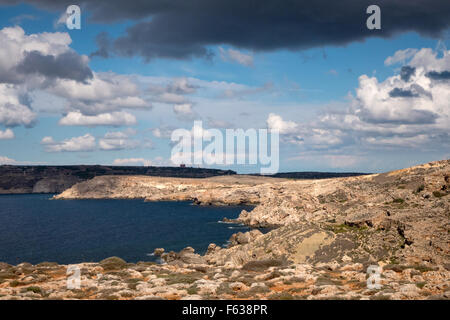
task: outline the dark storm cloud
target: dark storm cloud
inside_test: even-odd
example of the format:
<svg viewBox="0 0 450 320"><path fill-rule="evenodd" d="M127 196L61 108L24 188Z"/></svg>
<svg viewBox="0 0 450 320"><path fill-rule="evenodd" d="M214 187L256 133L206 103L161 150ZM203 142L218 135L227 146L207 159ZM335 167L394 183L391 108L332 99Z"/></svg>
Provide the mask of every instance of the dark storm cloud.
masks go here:
<svg viewBox="0 0 450 320"><path fill-rule="evenodd" d="M102 32L97 35L96 40L98 50L90 54L91 57L95 56L99 56L104 58L108 58L109 56L110 42L110 40L107 33L106 32Z"/></svg>
<svg viewBox="0 0 450 320"><path fill-rule="evenodd" d="M436 80L450 80L450 71L441 71L443 72L430 71L425 75L431 79Z"/></svg>
<svg viewBox="0 0 450 320"><path fill-rule="evenodd" d="M415 68L413 67L407 66L403 66L401 69L400 75L402 80L406 82L407 82L410 80L411 76L415 74Z"/></svg>
<svg viewBox="0 0 450 320"><path fill-rule="evenodd" d="M115 40L111 50L120 55L128 56L141 55L147 60L157 57L181 59L193 57L210 57L208 46L226 44L240 48L266 51L280 49L298 50L329 45L344 45L354 41L361 41L372 36L389 37L402 32L414 31L431 36L438 36L450 26L450 0L418 0L414 1L386 0L320 0L316 1L288 0L247 1L239 0L198 0L194 1L178 0L140 0L136 1L106 0L84 1L77 1L84 12L89 12L89 18L97 22L111 22L138 19L135 25L129 27L124 35ZM366 8L373 3L381 7L381 30L367 30L366 25ZM70 1L42 0L28 2L45 9L64 11ZM19 0L0 0L0 3L19 3Z"/></svg>
<svg viewBox="0 0 450 320"><path fill-rule="evenodd" d="M92 79L93 75L91 70L83 60L81 56L74 52L69 51L56 56L50 55L44 55L37 51L26 52L24 60L16 67L17 72L21 74L39 74L51 79L57 78L74 80L80 82L84 82L89 79Z"/></svg>
<svg viewBox="0 0 450 320"><path fill-rule="evenodd" d="M416 97L419 95L409 90L407 90L399 88L395 88L389 92L390 97Z"/></svg>

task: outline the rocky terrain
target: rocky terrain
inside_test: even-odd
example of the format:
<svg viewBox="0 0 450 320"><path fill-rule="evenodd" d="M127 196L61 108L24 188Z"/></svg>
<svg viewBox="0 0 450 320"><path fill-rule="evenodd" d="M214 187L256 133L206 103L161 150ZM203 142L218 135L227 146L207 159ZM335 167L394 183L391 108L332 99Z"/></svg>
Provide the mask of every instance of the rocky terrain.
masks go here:
<svg viewBox="0 0 450 320"><path fill-rule="evenodd" d="M0 194L44 193L59 193L79 182L91 179L97 176L106 175L137 175L158 176L175 177L202 178L220 175L236 174L230 170L224 170L193 168L163 167L123 166L78 165L68 166L24 166L0 165Z"/></svg>
<svg viewBox="0 0 450 320"><path fill-rule="evenodd" d="M392 172L354 177L313 180L294 180L249 176L231 176L200 179L185 179L137 176L102 176L77 184L54 198L56 199L101 198L144 198L148 201L173 200L191 200L200 205L254 204L255 208L251 212L243 211L236 221L252 226L271 226L273 230L264 234L255 229L246 233L233 234L226 249L212 243L203 257L189 247L177 253L158 249L154 252L164 260L165 264L140 263L128 264L119 258L111 258L98 263L79 264L83 284L80 289L66 290L66 266L48 263L37 265L22 264L17 266L0 264L0 298L39 299L298 299L450 299L450 207L450 159ZM379 271L379 287L373 288L373 275L367 272L374 267Z"/></svg>

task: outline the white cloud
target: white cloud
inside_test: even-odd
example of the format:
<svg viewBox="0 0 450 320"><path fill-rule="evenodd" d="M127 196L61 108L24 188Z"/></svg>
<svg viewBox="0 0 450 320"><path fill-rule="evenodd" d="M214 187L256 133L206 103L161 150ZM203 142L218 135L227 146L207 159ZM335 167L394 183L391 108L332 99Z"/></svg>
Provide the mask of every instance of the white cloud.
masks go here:
<svg viewBox="0 0 450 320"><path fill-rule="evenodd" d="M136 134L136 131L132 129L127 129L129 130L112 132L107 132L104 137L99 140L99 148L102 150L115 150L132 149L136 148L140 145L139 141L130 138Z"/></svg>
<svg viewBox="0 0 450 320"><path fill-rule="evenodd" d="M72 80L64 80L58 81L55 85L48 89L49 92L59 97L67 99L70 112L76 110L81 112L86 115L92 115L117 111L124 109L133 109L150 110L152 107L152 103L139 96L140 92L139 86L131 76L124 75L120 75L110 72L105 72L101 73L93 72L93 78L89 81L85 83Z"/></svg>
<svg viewBox="0 0 450 320"><path fill-rule="evenodd" d="M3 156L0 156L0 165L13 165L17 164L17 161L13 159Z"/></svg>
<svg viewBox="0 0 450 320"><path fill-rule="evenodd" d="M158 128L154 128L151 130L153 135L158 138L170 138L172 133L172 131L176 128L165 126Z"/></svg>
<svg viewBox="0 0 450 320"><path fill-rule="evenodd" d="M28 127L33 126L36 120L36 114L27 106L22 103L20 97L26 97L25 93L21 93L22 90L12 85L0 83L0 124L10 127L22 125Z"/></svg>
<svg viewBox="0 0 450 320"><path fill-rule="evenodd" d="M223 61L232 61L248 67L253 66L254 62L253 56L249 54L246 54L238 50L232 49L231 48L227 50L222 48L223 47L219 47L220 56Z"/></svg>
<svg viewBox="0 0 450 320"><path fill-rule="evenodd" d="M278 115L273 113L270 113L266 121L268 129L273 130L279 130L280 135L281 134L285 134L292 133L296 132L298 128L298 124L292 121L284 121L281 116Z"/></svg>
<svg viewBox="0 0 450 320"><path fill-rule="evenodd" d="M186 102L186 98L182 95L174 93L169 92L165 92L155 97L155 101L163 103L172 104L181 104Z"/></svg>
<svg viewBox="0 0 450 320"><path fill-rule="evenodd" d="M190 82L188 78L182 77L184 78L177 78L172 81L167 87L168 92L176 93L181 94L191 94L195 92L198 87L194 85Z"/></svg>
<svg viewBox="0 0 450 320"><path fill-rule="evenodd" d="M411 66L418 68L422 68L426 71L438 71L438 72L450 70L450 50L446 50L442 51L443 56L440 59L438 56L438 52L434 51L429 48L423 48L417 52L408 63Z"/></svg>
<svg viewBox="0 0 450 320"><path fill-rule="evenodd" d="M93 151L96 147L96 142L94 137L90 134L86 134L79 137L75 137L58 142L54 141L53 137L44 137L40 143L45 146L45 151L50 152L72 152L89 151Z"/></svg>
<svg viewBox="0 0 450 320"><path fill-rule="evenodd" d="M175 104L173 108L175 113L181 115L189 115L193 113L192 106L192 104L187 103L185 104Z"/></svg>
<svg viewBox="0 0 450 320"><path fill-rule="evenodd" d="M346 134L348 139L359 142L367 146L387 147L391 146L412 148L422 146L441 148L449 143L448 129L450 125L450 81L437 81L429 77L429 71L443 72L450 69L450 51L444 51L441 57L431 49L425 48L418 50L400 50L387 62L402 61L408 64L408 70L412 71L406 78L401 74L392 76L381 82L377 78L363 75L359 78L359 86L356 90L356 97L350 97L350 106L346 112L329 112L321 117L316 126L333 130L338 130Z"/></svg>
<svg viewBox="0 0 450 320"><path fill-rule="evenodd" d="M14 139L13 138L15 137L14 133L11 129L7 129L3 131L1 129L0 132L0 140Z"/></svg>
<svg viewBox="0 0 450 320"><path fill-rule="evenodd" d="M387 66L392 65L400 62L404 62L416 54L418 50L412 48L408 48L408 49L396 51L393 56L388 57L383 63Z"/></svg>
<svg viewBox="0 0 450 320"><path fill-rule="evenodd" d="M113 161L113 165L122 166L133 166L137 165L150 166L152 165L152 161L151 160L147 160L143 158L126 158L124 159L116 159Z"/></svg>
<svg viewBox="0 0 450 320"><path fill-rule="evenodd" d="M120 112L126 109L150 110L153 106L141 93L135 76L121 75L110 72L92 72L88 66L89 60L88 56L78 54L69 47L72 40L68 33L62 32L50 33L46 32L27 35L21 27L17 27L0 29L0 124L7 126L13 126L22 125L30 127L35 123L36 115L31 108L31 100L26 98L28 94L35 92L45 92L52 99L64 99L58 103L60 113L78 112L85 116L90 116ZM188 84L179 79L174 86L174 90L187 91L191 88ZM130 117L126 118L129 124ZM183 100L174 100L178 102Z"/></svg>
<svg viewBox="0 0 450 320"><path fill-rule="evenodd" d="M450 136L448 128L450 128L450 81L437 79L429 76L430 71L442 72L450 69L450 51L443 51L441 56L427 47L419 50L409 50L403 51L387 62L391 63L394 60L403 61L408 64L400 73L387 78L381 82L374 76L363 75L359 77L359 85L356 89L356 95L348 97L348 106L346 110L328 111L319 116L317 120L302 124L291 121L285 120L279 115L272 113L267 117L267 125L269 129L275 128L280 130L282 141L295 145L304 150L335 150L350 146L364 150L421 147L430 150L439 150L450 147ZM331 158L337 165L339 158ZM330 161L329 165L334 166Z"/></svg>
<svg viewBox="0 0 450 320"><path fill-rule="evenodd" d="M136 124L136 117L129 113L121 111L119 112L105 113L91 116L85 115L78 111L74 111L68 113L65 117L61 118L59 122L60 125L71 126L123 126L132 125Z"/></svg>
<svg viewBox="0 0 450 320"><path fill-rule="evenodd" d="M196 92L198 86L191 83L192 78L179 78L169 79L153 77L141 77L139 78L145 82L150 82L149 85L148 90L152 95L152 100L156 102L164 103L169 104L183 104L188 103L188 99L184 96Z"/></svg>

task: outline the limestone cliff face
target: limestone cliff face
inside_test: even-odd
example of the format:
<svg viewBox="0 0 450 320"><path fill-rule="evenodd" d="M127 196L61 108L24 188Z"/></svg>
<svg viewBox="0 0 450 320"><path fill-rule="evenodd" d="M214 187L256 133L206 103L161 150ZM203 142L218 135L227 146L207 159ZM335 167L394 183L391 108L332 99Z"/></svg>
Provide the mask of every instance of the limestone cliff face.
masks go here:
<svg viewBox="0 0 450 320"><path fill-rule="evenodd" d="M267 234L250 237L251 241L227 248L214 248L205 257L210 264L239 266L255 260L274 259L285 259L298 263L317 263L321 261L341 261L346 258L363 263L383 261L405 261L409 263L419 263L448 264L450 251L449 220L450 160L446 160L386 173L353 177L318 180L289 180L263 177L243 176L216 177L203 179L190 179L132 176L104 176L80 183L58 195L55 199L101 198L142 198L148 201L176 200L191 200L201 205L253 204L257 206L250 212L243 211L237 220L253 227L270 226L278 227Z"/></svg>
<svg viewBox="0 0 450 320"><path fill-rule="evenodd" d="M22 166L0 165L0 194L42 193L59 193L69 188L76 183L91 179L96 176L111 175L134 175L157 176L200 178L222 175L235 174L230 170L225 170L194 168L162 167L131 167L88 165L56 166Z"/></svg>

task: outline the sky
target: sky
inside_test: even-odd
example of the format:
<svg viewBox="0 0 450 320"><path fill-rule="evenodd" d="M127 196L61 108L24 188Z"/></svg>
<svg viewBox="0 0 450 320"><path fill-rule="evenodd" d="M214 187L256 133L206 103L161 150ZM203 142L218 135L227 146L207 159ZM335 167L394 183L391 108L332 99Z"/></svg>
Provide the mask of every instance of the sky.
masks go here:
<svg viewBox="0 0 450 320"><path fill-rule="evenodd" d="M381 11L381 29L368 30L366 9L372 2L358 0L277 2L202 0L193 2L176 0L126 1L105 0L72 2L46 0L36 1L0 0L0 164L39 164L171 165L172 133L175 129L192 129L195 121L202 121L203 129L260 129L277 130L280 134L280 171L384 172L431 161L450 158L450 49L450 3L446 1L377 1ZM66 9L71 3L81 7L81 29L68 29ZM240 173L258 172L259 165L205 165L201 166L235 170Z"/></svg>

